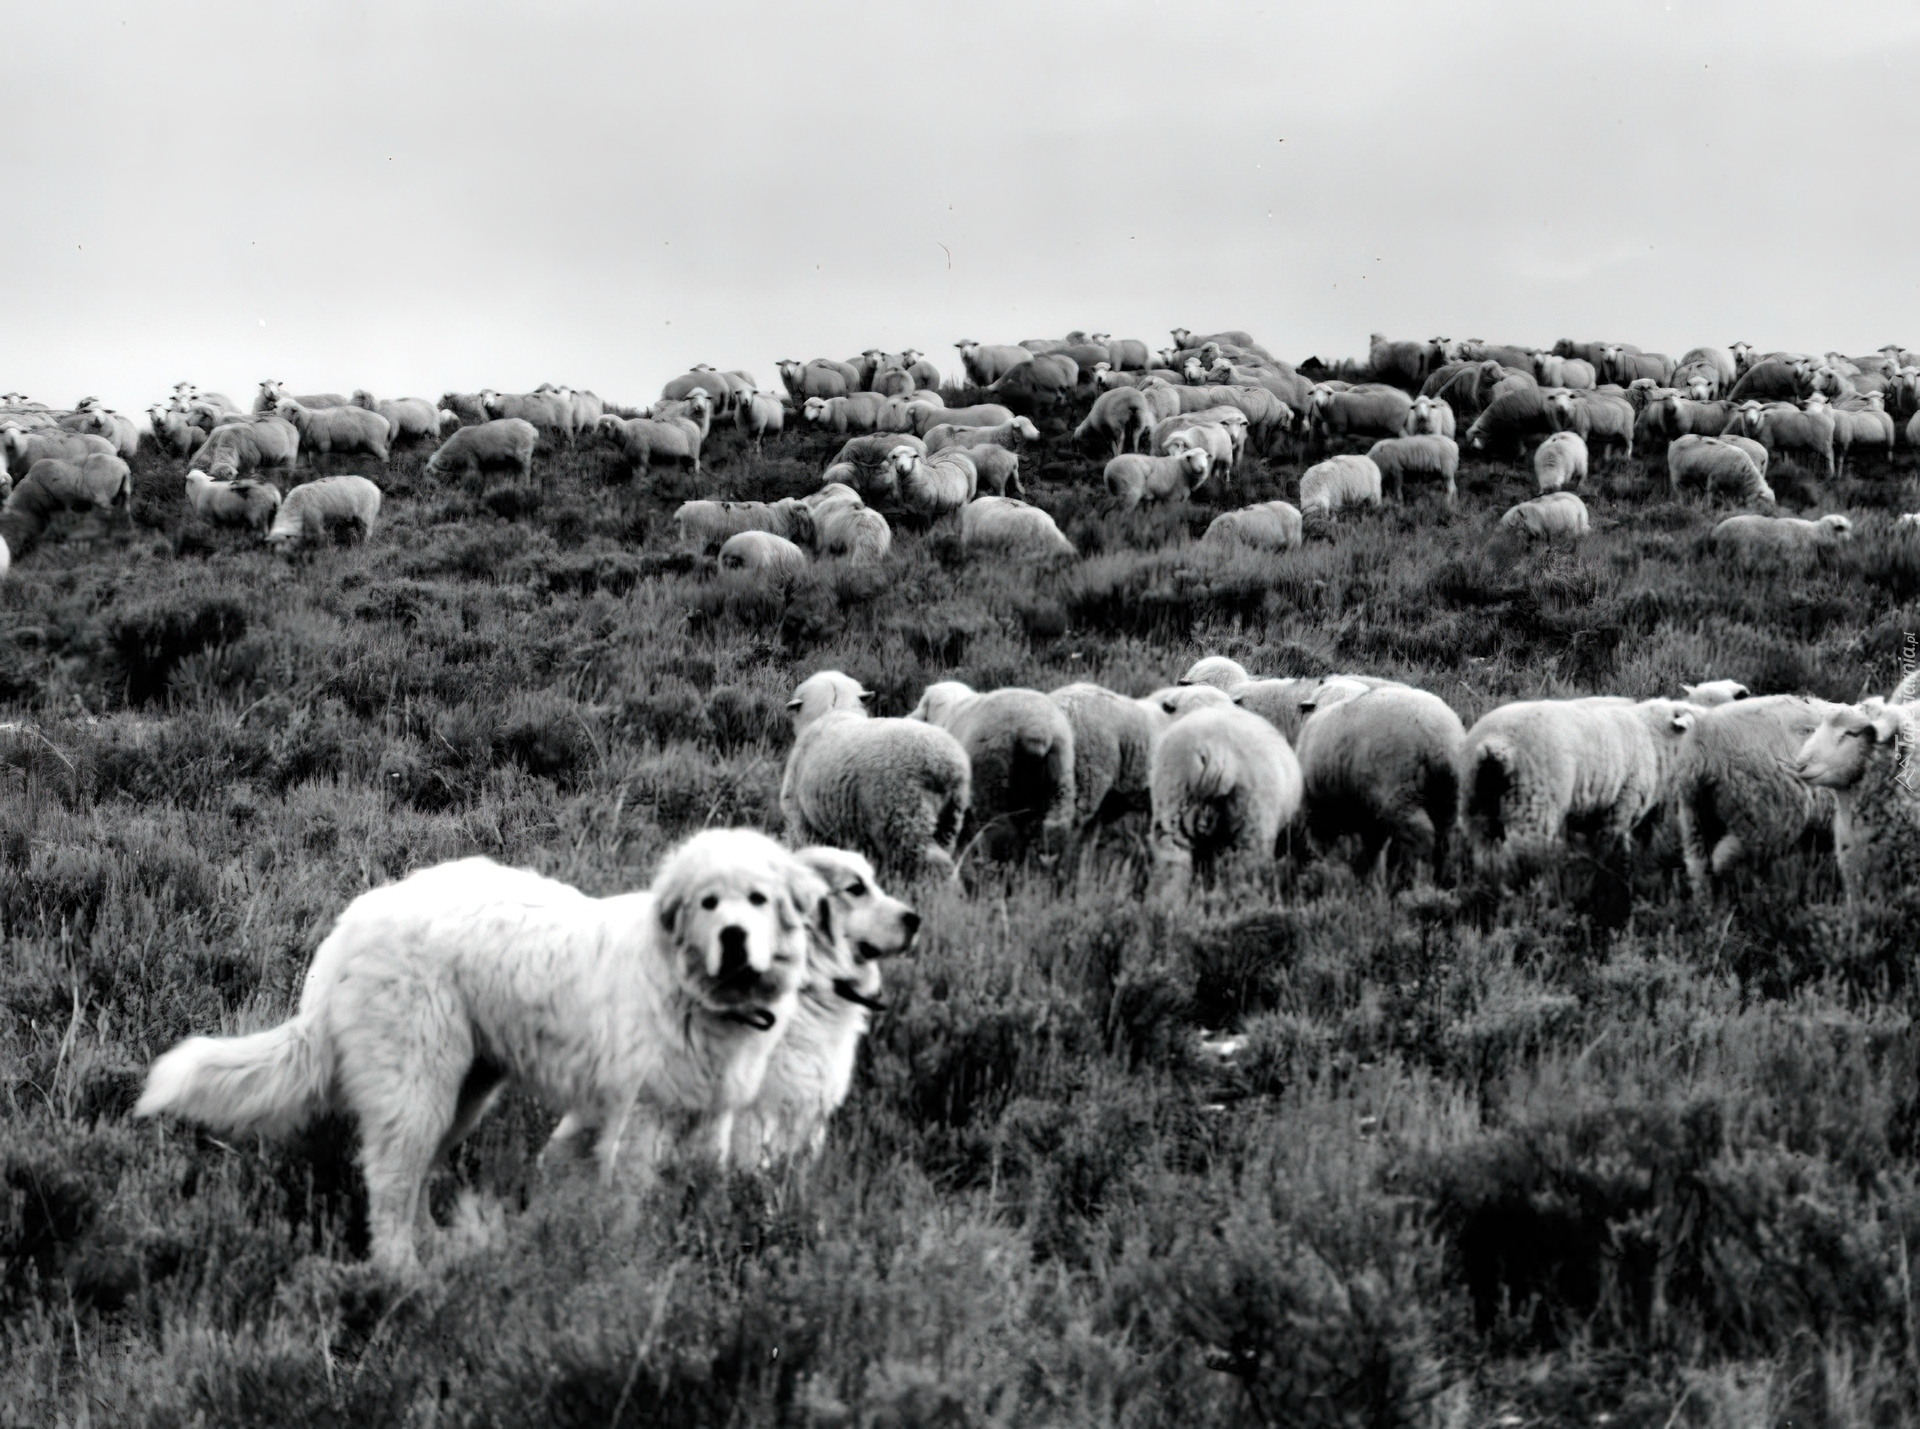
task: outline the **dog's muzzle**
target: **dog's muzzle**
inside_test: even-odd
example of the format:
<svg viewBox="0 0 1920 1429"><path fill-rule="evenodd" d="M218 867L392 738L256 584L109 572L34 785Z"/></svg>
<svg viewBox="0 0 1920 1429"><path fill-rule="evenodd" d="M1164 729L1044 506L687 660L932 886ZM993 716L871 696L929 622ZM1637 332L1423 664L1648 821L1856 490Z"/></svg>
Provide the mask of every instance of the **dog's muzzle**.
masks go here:
<svg viewBox="0 0 1920 1429"><path fill-rule="evenodd" d="M832 984L835 991L839 996L860 1006L875 1012L884 1011L886 1005L881 999L868 995L861 990L857 981L851 978L837 978Z"/></svg>

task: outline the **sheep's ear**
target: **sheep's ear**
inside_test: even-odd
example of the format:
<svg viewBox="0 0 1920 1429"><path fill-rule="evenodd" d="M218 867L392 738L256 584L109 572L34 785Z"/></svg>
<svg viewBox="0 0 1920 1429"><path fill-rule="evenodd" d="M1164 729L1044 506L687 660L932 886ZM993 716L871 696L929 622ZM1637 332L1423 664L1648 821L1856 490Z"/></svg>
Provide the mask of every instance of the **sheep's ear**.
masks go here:
<svg viewBox="0 0 1920 1429"><path fill-rule="evenodd" d="M1696 718L1693 711L1680 711L1674 713L1671 718L1671 727L1676 734L1684 734L1695 726Z"/></svg>
<svg viewBox="0 0 1920 1429"><path fill-rule="evenodd" d="M863 689L859 695L859 701L862 706L871 707L876 699L876 692Z"/></svg>
<svg viewBox="0 0 1920 1429"><path fill-rule="evenodd" d="M1745 687L1741 685L1733 696L1734 701L1744 700L1750 697L1750 691Z"/></svg>
<svg viewBox="0 0 1920 1429"><path fill-rule="evenodd" d="M802 707L804 702L799 698L793 698L787 702L786 708L790 713L799 711Z"/></svg>
<svg viewBox="0 0 1920 1429"><path fill-rule="evenodd" d="M1698 687L1694 685L1682 684L1683 694L1690 699L1695 693Z"/></svg>

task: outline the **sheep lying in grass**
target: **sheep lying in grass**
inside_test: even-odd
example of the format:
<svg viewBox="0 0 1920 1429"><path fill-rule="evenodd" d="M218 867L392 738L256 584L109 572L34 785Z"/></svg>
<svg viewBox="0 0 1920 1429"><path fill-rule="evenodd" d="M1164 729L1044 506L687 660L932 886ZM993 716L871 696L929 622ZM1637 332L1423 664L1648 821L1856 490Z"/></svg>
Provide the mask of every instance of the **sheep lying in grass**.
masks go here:
<svg viewBox="0 0 1920 1429"><path fill-rule="evenodd" d="M1920 767L1916 767L1916 748L1920 746L1920 709L1908 702L1914 680L1910 676L1888 701L1873 697L1859 705L1830 708L1796 754L1794 768L1797 777L1814 788L1832 790L1836 801L1832 827L1836 860L1849 898L1858 903L1885 904L1909 898L1920 885Z"/></svg>
<svg viewBox="0 0 1920 1429"><path fill-rule="evenodd" d="M1405 866L1419 862L1437 873L1445 867L1447 842L1457 812L1457 758L1466 733L1461 720L1445 702L1425 691L1398 684L1386 684L1340 700L1320 702L1301 727L1296 744L1302 778L1309 836L1324 847L1350 835L1360 840L1356 868L1363 873L1389 861Z"/></svg>
<svg viewBox="0 0 1920 1429"><path fill-rule="evenodd" d="M1382 475L1380 469L1368 456L1340 455L1321 462L1310 468L1302 475L1300 508L1304 518L1326 518L1349 506L1368 505L1378 508L1382 501Z"/></svg>
<svg viewBox="0 0 1920 1429"><path fill-rule="evenodd" d="M1835 804L1829 790L1811 786L1794 773L1799 752L1825 717L1844 707L1789 695L1738 699L1707 708L1693 706L1691 701L1670 716L1668 739L1676 745L1670 757L1669 793L1692 891L1698 899L1710 900L1716 883L1742 864L1764 869L1805 839L1830 827Z"/></svg>
<svg viewBox="0 0 1920 1429"><path fill-rule="evenodd" d="M1683 483L1696 484L1710 491L1716 487L1729 488L1741 499L1772 505L1776 499L1764 476L1764 470L1742 446L1726 439L1688 434L1678 437L1668 446L1667 461L1670 494L1677 495Z"/></svg>
<svg viewBox="0 0 1920 1429"><path fill-rule="evenodd" d="M303 544L321 545L330 534L346 532L362 543L369 539L377 519L382 497L380 489L369 479L356 475L326 476L295 487L284 497L264 538L271 549L285 555Z"/></svg>
<svg viewBox="0 0 1920 1429"><path fill-rule="evenodd" d="M1533 460L1538 490L1542 493L1555 492L1567 487L1584 483L1589 470L1589 452L1584 440L1577 432L1563 431L1552 434L1535 451Z"/></svg>
<svg viewBox="0 0 1920 1429"><path fill-rule="evenodd" d="M1468 731L1461 751L1458 782L1460 805L1458 819L1481 858L1515 872L1563 843L1570 822L1591 826L1603 849L1622 844L1656 807L1665 782L1667 743L1656 733L1682 705L1674 701L1595 697L1514 702L1489 711Z"/></svg>
<svg viewBox="0 0 1920 1429"><path fill-rule="evenodd" d="M1404 501L1404 480L1407 475L1438 478L1449 506L1457 503L1456 475L1459 461L1459 447L1450 437L1436 435L1390 437L1374 443L1367 456L1379 470L1383 483L1390 480L1396 502Z"/></svg>
<svg viewBox="0 0 1920 1429"><path fill-rule="evenodd" d="M1000 552L1036 559L1072 559L1078 553L1045 510L1022 501L992 495L980 497L966 505L961 511L961 537L963 550Z"/></svg>
<svg viewBox="0 0 1920 1429"><path fill-rule="evenodd" d="M1040 691L1008 687L982 693L954 680L929 685L909 718L947 730L966 752L971 773L972 802L963 839L981 839L983 853L996 860L1018 857L1037 839L1044 853L1064 852L1075 830L1075 757L1072 726L1064 710Z"/></svg>
<svg viewBox="0 0 1920 1429"><path fill-rule="evenodd" d="M310 455L345 454L364 454L384 463L389 459L390 422L378 412L347 405L318 409L309 408L289 398L280 397L273 411L290 422L300 434L301 447Z"/></svg>
<svg viewBox="0 0 1920 1429"><path fill-rule="evenodd" d="M1852 539L1851 518L1835 513L1813 520L1779 516L1741 515L1728 518L1712 528L1711 539L1716 548L1747 564L1771 558L1801 560Z"/></svg>
<svg viewBox="0 0 1920 1429"><path fill-rule="evenodd" d="M741 396L734 412L735 425L742 438L751 444L756 452L760 451L765 436L781 434L784 427L785 409L777 397L769 393L752 392Z"/></svg>
<svg viewBox="0 0 1920 1429"><path fill-rule="evenodd" d="M728 537L721 547L718 556L719 566L728 570L761 571L777 574L796 574L806 569L809 563L807 553L792 541L764 530L745 530Z"/></svg>
<svg viewBox="0 0 1920 1429"><path fill-rule="evenodd" d="M705 499L683 502L671 517L679 541L698 551L719 545L738 533L761 530L797 543L812 544L815 512L805 503L789 497L777 503L720 501Z"/></svg>
<svg viewBox="0 0 1920 1429"><path fill-rule="evenodd" d="M779 800L790 844L826 844L865 853L885 875L914 879L929 871L951 877L953 845L971 802L971 773L966 752L948 731L917 720L871 718L867 710L874 696L841 671L822 671L801 682L788 704L796 735L785 766Z"/></svg>
<svg viewBox="0 0 1920 1429"><path fill-rule="evenodd" d="M352 401L354 406L375 412L387 420L390 428L389 443L426 439L438 436L440 429L440 414L434 405L422 399L408 398L377 400L365 388L353 392Z"/></svg>
<svg viewBox="0 0 1920 1429"><path fill-rule="evenodd" d="M28 470L26 479L37 484L67 509L111 511L117 509L131 522L131 473L128 464L116 455L95 452L78 461L44 458L34 462Z"/></svg>
<svg viewBox="0 0 1920 1429"><path fill-rule="evenodd" d="M896 446L888 456L902 507L932 520L956 512L974 498L978 485L978 473L970 458L954 449L922 457L907 446Z"/></svg>
<svg viewBox="0 0 1920 1429"><path fill-rule="evenodd" d="M1303 539L1303 516L1298 509L1284 500L1275 500L1221 514L1210 523L1203 538L1206 543L1228 545L1237 544L1256 549L1283 551L1301 546Z"/></svg>
<svg viewBox="0 0 1920 1429"><path fill-rule="evenodd" d="M1085 841L1099 825L1132 812L1144 812L1149 808L1152 746L1164 722L1138 702L1094 683L1076 683L1051 691L1048 696L1066 715L1073 733L1075 818L1080 840Z"/></svg>
<svg viewBox="0 0 1920 1429"><path fill-rule="evenodd" d="M253 480L216 481L203 471L190 471L185 478L185 495L192 510L202 518L218 525L243 527L262 535L269 529L282 500L279 490L270 483Z"/></svg>
<svg viewBox="0 0 1920 1429"><path fill-rule="evenodd" d="M1230 858L1269 860L1276 856L1279 837L1299 812L1304 789L1299 765L1285 738L1266 720L1228 703L1187 712L1174 720L1154 745L1151 770L1153 885L1158 894L1185 890L1197 863L1217 865Z"/></svg>
<svg viewBox="0 0 1920 1429"><path fill-rule="evenodd" d="M1539 539L1551 542L1560 539L1576 541L1591 533L1588 509L1578 495L1567 491L1556 491L1514 505L1501 517L1499 524L1501 529L1529 541Z"/></svg>
<svg viewBox="0 0 1920 1429"><path fill-rule="evenodd" d="M512 468L524 479L531 478L537 431L531 423L519 418L505 418L457 428L429 458L423 470L430 476L455 476L495 468Z"/></svg>
<svg viewBox="0 0 1920 1429"><path fill-rule="evenodd" d="M1212 466L1212 458L1207 451L1194 446L1171 456L1150 456L1128 453L1109 459L1104 472L1104 481L1109 494L1130 511L1145 501L1183 500L1205 483Z"/></svg>

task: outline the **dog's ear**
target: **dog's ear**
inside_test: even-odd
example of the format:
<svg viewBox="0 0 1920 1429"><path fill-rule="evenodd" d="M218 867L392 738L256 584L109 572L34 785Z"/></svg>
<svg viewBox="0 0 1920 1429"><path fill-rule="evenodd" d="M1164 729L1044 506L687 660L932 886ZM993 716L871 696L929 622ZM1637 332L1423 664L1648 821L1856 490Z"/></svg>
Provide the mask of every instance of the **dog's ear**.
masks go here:
<svg viewBox="0 0 1920 1429"><path fill-rule="evenodd" d="M831 945L833 937L830 909L826 908L829 891L823 879L812 869L797 859L789 858L785 878L785 897L781 900L780 917L787 928L806 927Z"/></svg>

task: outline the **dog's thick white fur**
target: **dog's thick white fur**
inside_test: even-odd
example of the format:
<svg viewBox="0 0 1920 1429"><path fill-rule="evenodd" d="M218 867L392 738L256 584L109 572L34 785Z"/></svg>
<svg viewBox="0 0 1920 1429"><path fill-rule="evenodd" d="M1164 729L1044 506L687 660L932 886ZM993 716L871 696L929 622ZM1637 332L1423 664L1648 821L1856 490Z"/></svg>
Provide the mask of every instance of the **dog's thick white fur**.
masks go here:
<svg viewBox="0 0 1920 1429"><path fill-rule="evenodd" d="M597 1152L608 1179L629 1133L648 1175L677 1134L689 1135L696 1150L724 1166L730 1152L736 1114L757 1098L771 1057L793 1022L812 944L831 942L825 886L808 865L769 838L749 830L710 830L669 852L649 891L598 899L536 874L475 857L431 868L356 898L317 950L295 1017L274 1029L243 1037L189 1039L156 1060L134 1114L174 1113L224 1130L290 1131L330 1106L351 1111L359 1121L375 1262L403 1275L417 1268L415 1231L431 1229L423 1190L433 1161L470 1131L510 1078L529 1084L558 1110L586 1110L602 1131Z"/></svg>
<svg viewBox="0 0 1920 1429"><path fill-rule="evenodd" d="M807 980L787 1032L773 1052L758 1096L734 1121L731 1161L737 1166L762 1167L793 1158L812 1159L824 1148L827 1122L848 1096L860 1039L867 1033L882 985L876 959L910 951L921 920L912 907L882 891L867 858L848 850L817 846L800 850L795 856L824 881L829 913L817 922L830 925L831 936L811 949ZM592 1109L570 1110L552 1134L546 1154L554 1152L597 1123Z"/></svg>

